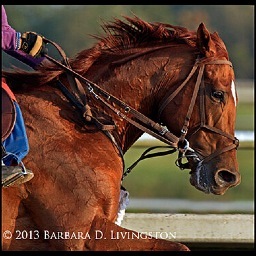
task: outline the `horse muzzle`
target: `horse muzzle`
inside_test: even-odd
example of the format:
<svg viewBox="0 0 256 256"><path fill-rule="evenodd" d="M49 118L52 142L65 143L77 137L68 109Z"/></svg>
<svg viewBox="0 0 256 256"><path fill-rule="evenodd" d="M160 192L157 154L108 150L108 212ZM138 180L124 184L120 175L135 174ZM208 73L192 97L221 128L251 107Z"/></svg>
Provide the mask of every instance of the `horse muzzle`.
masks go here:
<svg viewBox="0 0 256 256"><path fill-rule="evenodd" d="M239 184L240 182L240 174L237 172L232 172L232 171L225 168L219 168L215 171L211 166L209 163L206 163L202 160L193 164L190 172L191 176L190 179L190 183L199 190L204 192L208 194L211 193L217 195L222 195L226 192L228 188L233 187ZM190 162L191 164L191 159Z"/></svg>

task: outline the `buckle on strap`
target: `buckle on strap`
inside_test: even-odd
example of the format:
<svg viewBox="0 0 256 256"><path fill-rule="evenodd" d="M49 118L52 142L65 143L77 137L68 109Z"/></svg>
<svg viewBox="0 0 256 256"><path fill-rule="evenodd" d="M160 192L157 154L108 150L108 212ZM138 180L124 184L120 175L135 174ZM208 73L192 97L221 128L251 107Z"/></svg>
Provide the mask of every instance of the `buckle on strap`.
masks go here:
<svg viewBox="0 0 256 256"><path fill-rule="evenodd" d="M182 139L184 140L179 140L178 143L178 148L179 152L183 153L184 155L185 153L189 147L189 143L187 139Z"/></svg>
<svg viewBox="0 0 256 256"><path fill-rule="evenodd" d="M187 161L187 163L182 163L182 159L187 157L185 155L185 154L189 147L189 143L188 140L184 139L180 139L178 142L178 158L175 162L176 166L178 166L181 170L188 169L189 169L189 165Z"/></svg>
<svg viewBox="0 0 256 256"><path fill-rule="evenodd" d="M239 139L235 137L234 138L233 142L236 146L236 150L239 146Z"/></svg>

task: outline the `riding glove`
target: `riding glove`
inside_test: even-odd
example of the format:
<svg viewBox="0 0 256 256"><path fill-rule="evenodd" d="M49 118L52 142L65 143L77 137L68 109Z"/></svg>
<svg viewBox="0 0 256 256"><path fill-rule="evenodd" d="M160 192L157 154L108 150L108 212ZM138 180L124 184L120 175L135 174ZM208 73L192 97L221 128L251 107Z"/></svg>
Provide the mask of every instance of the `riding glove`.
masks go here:
<svg viewBox="0 0 256 256"><path fill-rule="evenodd" d="M42 36L34 32L26 32L22 34L21 39L21 43L20 50L21 50L30 55L34 57L40 57L44 54L47 53L47 50L45 46L46 45L44 41Z"/></svg>

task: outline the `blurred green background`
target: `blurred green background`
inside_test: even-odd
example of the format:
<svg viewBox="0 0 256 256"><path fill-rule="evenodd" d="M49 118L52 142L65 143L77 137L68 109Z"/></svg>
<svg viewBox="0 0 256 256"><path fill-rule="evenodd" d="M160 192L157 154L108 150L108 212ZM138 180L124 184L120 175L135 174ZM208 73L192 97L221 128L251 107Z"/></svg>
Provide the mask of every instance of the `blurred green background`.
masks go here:
<svg viewBox="0 0 256 256"><path fill-rule="evenodd" d="M155 198L178 198L198 200L217 200L221 201L238 200L254 200L254 151L251 149L246 149L240 148L238 151L238 158L240 171L242 178L241 183L237 187L231 188L227 191L225 195L220 196L208 194L205 194L191 186L189 182L189 170L180 170L174 163L177 158L177 154L148 159L141 161L124 180L123 185L129 192L132 197ZM129 167L148 147L140 147L135 145L125 154L126 167ZM252 146L252 143L248 143L247 146Z"/></svg>
<svg viewBox="0 0 256 256"><path fill-rule="evenodd" d="M234 201L254 201L254 140L252 141L240 141L240 146L237 152L238 159L241 176L241 183L237 186L229 189L225 194L220 196L218 195L206 194L191 186L189 180L190 177L189 170L181 170L175 165L175 161L177 158L177 154L175 153L171 155L142 160L124 180L123 185L129 192L131 197L138 198L162 198L181 199L201 201L227 202ZM254 100L251 102L246 102L251 95L243 95L237 107L237 113L236 130L250 131L254 130ZM165 145L157 141L146 141L142 140L135 143L128 151L125 155L126 168L135 162L146 149L154 145ZM247 92L253 94L253 88Z"/></svg>
<svg viewBox="0 0 256 256"><path fill-rule="evenodd" d="M103 21L107 22L117 18L122 19L122 15L130 16L135 15L149 22L163 22L186 27L191 30L196 30L201 22L204 22L207 28L212 32L217 31L220 36L226 44L230 57L235 69L236 77L240 79L254 79L254 5L7 5L6 3L5 7L8 17L8 22L19 32L34 31L40 33L49 39L61 45L68 57L72 57L77 53L84 49L89 48L96 41L89 36L91 34L100 34L104 33L100 26ZM13 59L9 58L3 62L4 66L8 66Z"/></svg>

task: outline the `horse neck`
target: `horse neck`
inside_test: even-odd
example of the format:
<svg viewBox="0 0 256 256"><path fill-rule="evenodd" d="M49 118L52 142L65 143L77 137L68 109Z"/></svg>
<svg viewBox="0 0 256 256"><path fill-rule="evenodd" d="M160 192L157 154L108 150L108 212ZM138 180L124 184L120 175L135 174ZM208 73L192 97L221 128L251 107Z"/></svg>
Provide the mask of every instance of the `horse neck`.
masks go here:
<svg viewBox="0 0 256 256"><path fill-rule="evenodd" d="M102 83L102 84L97 82L97 84L102 85L101 87L109 93L129 106L143 114L151 118L153 118L154 99L148 87L143 86L143 83L137 81L133 81L133 84L128 83L133 79L138 80L136 77L130 78L132 79L127 78L121 81L114 80L116 78L111 78L106 82ZM120 141L122 149L125 153L129 147L141 136L143 132L135 127L125 120L121 118L106 107L105 107L94 99L93 98L92 106L99 110L97 111L100 113L104 112L104 115L110 117L115 123L117 130L118 141ZM119 106L114 105L118 110Z"/></svg>
<svg viewBox="0 0 256 256"><path fill-rule="evenodd" d="M163 50L149 53L150 58L143 58L144 55L126 62L119 66L115 67L115 71L105 67L109 65L103 65L102 68L97 67L96 77L92 75L92 72L85 75L90 79L97 79L95 82L108 92L128 105L157 122L158 105L162 98L168 91L173 89L172 87L179 83L180 77L181 68L186 62L190 62L187 69L191 68L191 52L182 53L177 54L177 48L173 49L169 48L164 48ZM121 146L124 152L141 136L143 132L127 122L121 119L116 115L107 110L104 111L109 114L115 122L117 126L119 138L121 142ZM112 76L106 76L106 74L112 74Z"/></svg>

